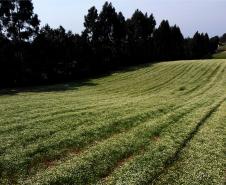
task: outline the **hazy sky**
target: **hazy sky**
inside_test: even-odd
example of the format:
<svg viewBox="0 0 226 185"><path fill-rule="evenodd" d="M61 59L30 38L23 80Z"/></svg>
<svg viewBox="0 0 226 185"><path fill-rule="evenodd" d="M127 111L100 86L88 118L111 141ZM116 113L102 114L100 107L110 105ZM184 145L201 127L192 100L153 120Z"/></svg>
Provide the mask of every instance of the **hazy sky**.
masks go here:
<svg viewBox="0 0 226 185"><path fill-rule="evenodd" d="M201 32L208 32L212 36L217 35L221 35L226 32L226 0L112 0L109 2L112 2L117 11L122 11L126 18L130 17L134 11L138 8L144 12L153 13L158 24L159 24L162 19L168 19L170 22L170 24L176 24L180 27L182 31L185 36L192 35L198 30ZM35 12L38 13L39 17L41 20L42 25L47 23L54 28L60 25L64 27L68 30L72 30L73 32L80 33L83 28L84 15L85 15L90 7L95 5L99 11L106 0L33 0L35 8Z"/></svg>

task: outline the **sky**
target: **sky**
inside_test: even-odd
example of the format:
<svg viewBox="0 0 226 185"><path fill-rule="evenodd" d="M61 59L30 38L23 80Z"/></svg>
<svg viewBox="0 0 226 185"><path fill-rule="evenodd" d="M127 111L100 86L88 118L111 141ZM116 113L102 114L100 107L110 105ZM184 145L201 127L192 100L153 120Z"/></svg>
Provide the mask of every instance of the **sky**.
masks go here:
<svg viewBox="0 0 226 185"><path fill-rule="evenodd" d="M117 12L121 11L126 18L130 17L136 9L140 9L141 11L146 12L150 14L153 13L158 25L163 19L168 19L171 25L175 24L179 26L184 36L193 36L197 30L201 32L207 32L210 36L221 35L226 32L226 0L111 0L111 1ZM41 25L44 25L48 23L51 27L56 28L61 25L66 29L74 32L75 33L80 33L84 29L83 25L84 17L87 13L90 7L94 6L100 11L103 5L106 0L33 0L34 6L34 11L38 14L41 21Z"/></svg>

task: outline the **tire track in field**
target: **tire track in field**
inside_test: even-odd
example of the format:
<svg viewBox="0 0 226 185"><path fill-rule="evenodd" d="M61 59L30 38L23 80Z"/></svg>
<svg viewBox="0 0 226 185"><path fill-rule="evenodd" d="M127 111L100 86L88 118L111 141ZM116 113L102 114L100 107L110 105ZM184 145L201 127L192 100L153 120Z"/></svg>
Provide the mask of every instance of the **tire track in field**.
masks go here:
<svg viewBox="0 0 226 185"><path fill-rule="evenodd" d="M212 88L220 84L220 83L224 83L221 81L224 80L223 76L224 78L225 66L222 67L224 68L220 70L219 74L217 74L215 79L214 79L208 84L209 86L205 88L202 92L198 92L197 95L201 95L203 92L211 90Z"/></svg>
<svg viewBox="0 0 226 185"><path fill-rule="evenodd" d="M85 103L88 105L86 107L82 107L76 108L73 106L68 106L65 110L65 106L60 107L60 106L55 107L58 109L64 108L60 111L58 110L48 111L53 109L53 106L38 108L38 109L34 108L38 105L33 105L29 107L29 110L31 111L27 111L25 110L19 112L24 113L26 111L27 115L29 115L29 117L24 119L28 120L28 119L32 120L39 117L41 115L46 117L58 114L64 111L66 112L67 111L87 110L87 108L94 108L98 106L100 108L102 106L106 106L106 104L108 105L109 103L101 104L96 104L92 106L88 106L89 103L93 102L92 98L90 101ZM1 125L3 125L3 126L11 122L16 121L17 121L15 117L14 120L12 119L8 121ZM118 97L119 96L115 96L114 99L112 96L111 100L117 99ZM106 99L101 99L102 101L110 99L108 98L110 97L106 97ZM64 102L60 101L59 100L58 104L62 104ZM16 113L11 113L14 115L19 115ZM37 112L39 111L45 111L44 115L43 112ZM33 107L34 109L32 109ZM33 110L35 109L35 111ZM9 116L8 114L7 116ZM22 121L21 119L20 121ZM33 115L34 114L36 115Z"/></svg>
<svg viewBox="0 0 226 185"><path fill-rule="evenodd" d="M148 64L143 66L141 65L142 66L128 68L128 70L125 75L123 70L119 70L114 72L110 77L106 77L108 78L112 78L111 77L114 79L107 79L109 80L104 79L104 84L105 83L108 83L115 82L115 81L127 79L132 76L132 77L135 76L139 76L143 74L145 74L149 72L153 72L152 74L157 72L160 71L165 70L161 68L163 66L159 65L150 65ZM96 79L101 82L102 80L103 82L103 79ZM116 76L118 77L114 78L115 76L113 75L118 75Z"/></svg>
<svg viewBox="0 0 226 185"><path fill-rule="evenodd" d="M143 177L143 178L138 181L135 180L137 176L136 175L134 176L132 177L136 177L134 179L134 181L130 181L130 182L134 182L134 184L139 184L139 182L144 185L146 184L150 184L150 179L153 179L153 177L156 177L155 173L152 174L151 169L150 172L146 173L147 171L145 172L147 175ZM155 167L158 168L157 173L158 175L159 171L162 171L162 169L165 163L164 161L168 161L166 156L166 158L162 162L164 163L160 165L162 166ZM125 183L121 183L123 182L127 182L126 179L126 175L124 175L122 179L121 177L121 181L118 182L123 184L127 184ZM210 113L209 112L208 110L204 115L204 116L202 115L200 119L201 120L203 120L206 115ZM131 169L129 168L127 168L127 171L123 171L124 173L122 174L127 174L128 171L128 175ZM192 129L192 131L189 129L191 131L188 131L189 133L186 134L186 135L190 133L190 132L194 132L193 131L193 128L196 127L196 122L191 129ZM155 141L156 142L158 142L158 134L157 137L153 138ZM114 181L110 181L114 183L113 184L117 182L117 179L116 181L112 180ZM150 178L150 175L148 179L148 173L152 176ZM137 174L135 173L139 171L136 171L136 169L134 169L135 174ZM211 106L212 103L210 103L210 108L214 106ZM175 147L174 153L175 151L179 151L177 150L176 149ZM149 158L149 160L152 160L152 158ZM154 159L158 161L158 158ZM181 144L181 141L179 141L178 146L180 142ZM187 138L187 136L183 137L186 138ZM142 156L142 153L139 155ZM172 155L173 155L173 153L169 154ZM144 163L143 165L145 165Z"/></svg>
<svg viewBox="0 0 226 185"><path fill-rule="evenodd" d="M187 85L192 84L196 82L205 77L208 78L210 77L209 72L213 71L212 66L210 65L207 67L203 68L199 67L201 68L194 74L193 75L192 77L187 76L188 80L189 79L188 81L184 81L183 84L185 84L186 82ZM199 66L202 66L203 65L201 62ZM187 91L186 92L181 95L184 96ZM191 93L188 93L185 95L189 94L193 94ZM204 86L207 85L205 82ZM203 72L202 69L205 69ZM207 75L208 73L208 76L205 75Z"/></svg>
<svg viewBox="0 0 226 185"><path fill-rule="evenodd" d="M208 73L214 70L210 64L205 66L204 64L200 63L200 65L196 67L200 69L194 74L189 74L188 72L187 77L186 85L187 84L192 84L207 76L207 77L211 75Z"/></svg>
<svg viewBox="0 0 226 185"><path fill-rule="evenodd" d="M215 81L219 78L221 74L220 75L220 71L219 74L215 76L211 76L211 79L212 78L216 77L215 79L208 83L205 83L205 84L199 91L194 93L190 93L190 94L186 96L188 100L189 99L191 100L192 97L193 99L199 96L203 96L203 93L207 91L207 89L211 89L206 87L206 86L210 85L214 86L212 85L216 85L212 83L214 83L214 81ZM184 92L183 94L179 94L178 97L180 98L184 97ZM176 92L178 91L178 87L177 89L172 92ZM199 77L200 79L200 76L203 77L202 73ZM183 83L187 83L187 81L184 82L183 80ZM200 70L195 73L197 74ZM210 77L208 76L209 77L205 77L209 79ZM206 73L206 71L203 72ZM201 62L200 64L202 65ZM209 70L208 68L207 70ZM207 80L209 81L211 80Z"/></svg>
<svg viewBox="0 0 226 185"><path fill-rule="evenodd" d="M147 74L147 78L144 76L138 76L138 78L134 77L132 78L135 80L131 80L131 83L119 84L121 85L117 87L112 89L111 91L118 91L126 87L126 88L130 88L136 86L137 86L137 83L138 85L141 80L142 82L142 84L146 82L148 83L146 84L150 83L150 80L153 80L152 75L152 74L148 75ZM179 64L181 65L176 65L176 66L173 71L174 73L174 70L176 74L177 70L179 70L184 67L185 64ZM139 88L135 88L137 89L134 89L130 91L129 90L129 94L133 94L135 93L136 95L139 90ZM173 67L170 65L165 69L161 71L163 71L167 70L168 71ZM162 72L159 72L159 74L162 74ZM154 77L155 79L155 76Z"/></svg>
<svg viewBox="0 0 226 185"><path fill-rule="evenodd" d="M146 152L146 149L144 148L140 148L140 150L139 150L134 154L130 154L128 155L124 158L119 160L118 162L112 170L102 178L101 182L106 183L107 183L108 179L109 175L110 177L114 172L115 171L122 167L125 163L129 162L135 158L137 156L141 155L141 154ZM166 129L173 124L168 124L167 126L161 127L160 125L160 128L156 130L155 134L151 136L151 140L155 141L153 142L158 142L159 140L159 136L161 135L162 131ZM192 110L190 110L186 113L181 115L175 119L174 118L173 123L177 124L180 120L181 119L186 116L191 112L197 109L199 107L197 107ZM200 123L202 121L201 119ZM123 163L120 162L123 161ZM208 112L207 114L209 114Z"/></svg>
<svg viewBox="0 0 226 185"><path fill-rule="evenodd" d="M185 115L189 113L194 109L200 107L198 106L199 107L194 106L193 109L190 109L186 111L187 112L180 114L182 115L177 115L176 118L173 118L170 123L173 122L177 121L181 119L183 118L181 117L187 116ZM123 162L122 164L128 160L132 159L132 155L134 154L129 154L131 155L126 155L126 157L125 158L121 158L117 161L116 165L117 167L119 162L120 164L122 160ZM163 125L158 126L157 125L158 129L157 128L158 132L162 132L160 131L166 128L166 127L170 125L171 124L166 124L166 123ZM156 135L156 131L152 131L152 136L154 137ZM102 177L105 178L106 178L106 174ZM140 151L142 151L142 146L141 149ZM115 137L118 135L113 136Z"/></svg>
<svg viewBox="0 0 226 185"><path fill-rule="evenodd" d="M197 92L193 94L192 92L189 96L188 95L186 99L190 101L194 101L192 100L200 96L203 96L203 93L207 91L213 87L215 84L216 86L215 82L221 81L219 80L223 78L223 74L225 67L224 65L223 68L223 69L219 70L221 69L217 70L219 71L219 74L213 75L207 76L208 80L206 81L210 81L209 83L205 83L205 84L202 89L199 89L201 90ZM200 72L200 70L199 70L193 75L196 76L196 74ZM217 67L218 69L218 67L222 67L222 65L220 63ZM178 96L180 97L181 98L185 95L183 94ZM202 73L199 77L200 80L200 77L203 77L203 74ZM212 80L210 80L210 78L215 78ZM201 62L199 66L202 65L203 65ZM210 68L206 69L209 71ZM205 70L204 72L206 74L207 74ZM210 87L205 87L208 86ZM173 97L172 99L174 99Z"/></svg>
<svg viewBox="0 0 226 185"><path fill-rule="evenodd" d="M164 166L162 171L161 171L152 178L148 183L149 184L155 184L155 183L158 179L160 176L164 175L164 174L167 170L169 168L179 159L182 152L187 146L193 138L205 124L208 120L220 107L226 100L226 96L225 98L215 105L211 110L207 112L203 118L198 122L196 126L188 135L186 139L182 142L177 150L172 156L167 159Z"/></svg>
<svg viewBox="0 0 226 185"><path fill-rule="evenodd" d="M119 79L121 78L116 78L110 81L111 82L114 84L116 82L117 84L120 80L120 83L123 83L118 85L120 85L120 87L114 88L116 87L112 88L112 84L107 81L107 85L104 81L104 88L101 83L100 86L101 87L98 87L97 91L100 92L106 93L104 92L109 91L114 91L118 89L120 89L124 86L123 82L125 81L127 82L126 85L128 85L128 81L125 80L128 80L130 77L137 80L137 77L145 77L146 74L150 74L150 76L152 76L156 74L156 73L163 72L169 68L170 68L170 65L165 65L163 69L162 67L161 69L162 65L157 65L152 67L145 69L147 70L142 70L141 73L133 73L133 72L129 75L125 77L127 78ZM157 67L155 68L153 70L153 67ZM110 83L110 87L109 85Z"/></svg>
<svg viewBox="0 0 226 185"><path fill-rule="evenodd" d="M148 120L151 117L149 116L153 117L154 116L150 116L154 113L156 114L158 111L159 113L157 114L162 115L161 114L163 115L165 111L161 109L160 111L159 108L157 109L155 109L150 112L146 112L144 115L144 113L140 114L138 114L134 117L129 117L126 119L119 120L115 122L114 122L110 125L115 125L115 123L119 122L118 124L123 122L124 123L128 123L132 121L133 119L138 120L138 123L136 123L137 121L133 124L129 125L129 129L131 127L132 130L133 126L137 126L138 124ZM120 127L118 126L113 130L118 131L121 129L124 130L127 126L128 128L128 124L125 124ZM28 142L28 144L30 144L35 143L35 139L34 141L33 139L31 143ZM168 108L172 107L170 106L170 104ZM136 118L140 118L139 119L134 119ZM55 134L57 133L53 133L51 134ZM141 117L143 119L140 119ZM35 138L38 139L38 137ZM61 131L63 130L58 130ZM49 136L48 134L47 136ZM167 110L167 107L166 108Z"/></svg>
<svg viewBox="0 0 226 185"><path fill-rule="evenodd" d="M193 92L189 94L185 92L186 93L182 93L181 95L178 96L181 97L185 96L185 94L190 97L193 96L191 97L203 96L203 93L212 88L208 88L208 86L213 86L215 85L214 82L219 82L216 80L220 80L217 78L220 78L221 74L219 69L218 71L220 72L218 72L219 74L216 73L216 75L208 76L204 78L206 78L209 80L204 81L209 83L206 83L202 86L203 87L198 90L200 91L193 91ZM202 73L200 76L203 77ZM191 83L195 82L193 81L191 82L189 83ZM197 78L200 79L200 78L201 77ZM211 80L212 79L214 80Z"/></svg>
<svg viewBox="0 0 226 185"><path fill-rule="evenodd" d="M201 82L193 88L188 91L185 91L187 92L183 94L185 95L189 94L193 92L197 89L202 86L203 83L207 84L205 83L210 79L205 78L207 79L203 81L199 81L206 73L207 75L209 71L210 70L206 71L204 75L192 82L190 83L196 83L197 81ZM221 66L221 64L219 64L210 74L208 77L209 78L215 77L215 73L216 75L219 70Z"/></svg>
<svg viewBox="0 0 226 185"><path fill-rule="evenodd" d="M19 131L23 126L23 128L27 128L28 125L35 124L40 124L43 122L48 122L67 117L75 117L79 115L80 114L87 113L87 112L93 115L94 115L92 111L89 110L89 111L82 109L84 108L78 109L69 108L67 109L59 110L51 112L48 112L48 110L44 110L47 112L43 118L43 113L39 113L39 114L29 118L30 119L26 119L26 123L16 124L11 124L10 127L8 125L4 125L0 127L0 134L7 133L5 132L15 131L13 130ZM106 107L106 105L98 105L98 109L94 109L99 111L94 113L96 114L100 114L104 111L104 107ZM117 104L110 108L113 109L117 110L118 108ZM97 106L93 106L91 110L95 108ZM5 123L8 124L12 121ZM39 117L42 116L41 118ZM21 121L23 121L22 119ZM19 130L17 130L18 128Z"/></svg>
<svg viewBox="0 0 226 185"><path fill-rule="evenodd" d="M173 118L170 123L174 121L176 120L174 119L181 119L182 115L177 115L176 117L178 118ZM188 113L192 112L191 111L191 109L190 109L186 111L186 113L182 113L183 115L184 117L187 112ZM117 160L117 164L121 162L120 161L121 159L123 162L123 158L120 158L118 162ZM155 131L153 129L152 134L153 135L155 135ZM159 129L163 128L163 126L158 126ZM138 134L138 130L139 130L140 129L137 129L136 133L133 134ZM130 143L132 141L127 141L127 143ZM122 138L125 136L121 135L121 139ZM114 135L114 137L119 137L116 135ZM198 107L195 107L197 106L193 107L193 109ZM97 146L98 145L94 146L96 149ZM106 144L106 141L103 142ZM122 143L124 146L125 144L124 142L124 144ZM111 139L110 137L109 139ZM101 144L100 142L99 144ZM95 165L94 163L93 165ZM149 136L148 137L149 139ZM92 149L91 150L92 152Z"/></svg>
<svg viewBox="0 0 226 185"><path fill-rule="evenodd" d="M68 110L61 111L57 111L53 113L49 119L41 118L43 119L39 119L38 118L37 123L40 122L46 121L50 122L48 121L53 121L57 118L57 119L66 117L67 115L67 117L70 116L68 117L73 116L71 117L75 116L74 112L75 110L68 109ZM11 127L12 128L6 128L9 130L1 131L1 133L10 131L11 130L15 130L16 128L17 132L21 130L22 131L25 125L24 124L22 125L15 125L15 128L12 124ZM36 121L34 120L32 120L32 124L36 123ZM57 117L52 117L54 116L52 115L57 115ZM103 106L105 106L104 104ZM60 112L61 114L59 114ZM62 116L60 115L62 114ZM27 124L29 124L28 122Z"/></svg>
<svg viewBox="0 0 226 185"><path fill-rule="evenodd" d="M178 159L171 167L167 169L165 173L156 180L154 184L156 185L176 184L211 184L218 184L218 185L226 183L226 180L224 183L225 171L225 146L226 120L226 116L225 112L226 108L226 100L213 115L209 118L205 124L194 137L191 141L183 151Z"/></svg>
<svg viewBox="0 0 226 185"><path fill-rule="evenodd" d="M41 110L46 110L44 111L48 112L48 114L45 116L49 116L49 110L50 109L52 109L52 107L49 107L48 109L44 108L41 108ZM32 116L28 119L33 119L38 117L40 115L34 115L36 116ZM50 113L52 114L58 114L61 112L57 111L53 111L53 112ZM28 115L30 115L28 111L27 114ZM172 67L170 64L169 67ZM43 120L39 120L37 121L41 121ZM33 111L32 112L34 111L31 109L29 109ZM18 127L21 128L21 126ZM24 112L23 110L22 113ZM189 65L188 64L188 66L189 66ZM168 69L168 68L167 67L167 69ZM152 75L152 74L151 73L151 75ZM116 96L116 98L117 98L117 97ZM36 110L37 110L37 109L36 108ZM66 111L66 110L65 109L65 111ZM70 110L69 109L69 111L70 111ZM73 109L73 111L74 111L74 110ZM64 112L63 111L63 113L64 113ZM40 112L40 114L41 114L41 113ZM52 116L52 115L51 114L51 116Z"/></svg>
<svg viewBox="0 0 226 185"><path fill-rule="evenodd" d="M22 130L21 125L18 125L17 129L21 130L21 128ZM39 121L40 121L40 120L39 119Z"/></svg>
<svg viewBox="0 0 226 185"><path fill-rule="evenodd" d="M39 110L44 110L49 113L49 110L52 109L52 105L50 108L49 106L47 110L44 106L44 108L40 108ZM30 106L29 110L31 110L32 114L34 112L33 108L32 110ZM31 117L28 119L32 119L39 116L34 116L36 117ZM30 112L25 111L27 112L27 115L30 115ZM22 113L26 110L22 110L24 111L19 111ZM119 97L117 96L114 98L116 99ZM14 112L14 115L18 113L16 112ZM38 106L36 105L36 107L40 107ZM60 112L56 112L57 114ZM34 110L37 111L37 109ZM53 114L55 113L54 111ZM101 100L103 100L102 98ZM92 101L91 99L90 101ZM141 74L141 76L142 76L142 75ZM107 98L106 97L106 99L107 99ZM33 104L33 106L34 106L34 105ZM97 105L96 104L96 106L97 106ZM48 114L47 115L48 117Z"/></svg>
<svg viewBox="0 0 226 185"><path fill-rule="evenodd" d="M169 72L173 74L176 73L173 71L177 71L180 72L175 74L177 75L174 75L169 79L164 82L161 83L152 87L147 89L147 91L155 90L155 89L165 85L169 83L179 76L180 75L182 75L185 71L183 67L184 65L179 66L181 67L176 67L176 70L175 68L171 71ZM189 66L185 66L189 68L191 66L187 65Z"/></svg>
<svg viewBox="0 0 226 185"><path fill-rule="evenodd" d="M80 116L79 115L87 112L90 113L90 116L100 114L102 114L106 106L108 106L109 109L108 103L107 105L103 104L103 105L98 107L98 109L95 109L94 115L90 109L89 111L81 109L65 109L60 111L56 111L52 112L49 116L49 112L45 117L42 117L41 119L36 116L34 117L37 117L37 121L36 119L32 119L32 121L29 121L30 119L25 123L27 124L14 124L9 127L7 125L4 130L4 127L1 127L0 132L1 134L16 130L16 132L21 131L26 127L31 124L33 125L35 124L37 125L38 123L47 122L49 123L57 119L62 119L67 117L71 118L70 117ZM111 109L117 110L119 107L118 105L114 105ZM125 105L120 105L120 107L127 105L127 103L131 103L130 102L126 102ZM76 112L76 110L81 110L80 112ZM78 125L80 125L79 122ZM119 112L114 112L117 113ZM75 126L78 124L74 125ZM99 111L96 111L97 110Z"/></svg>
<svg viewBox="0 0 226 185"><path fill-rule="evenodd" d="M198 96L196 95L191 94L191 95L186 97L185 100L185 101L189 101L192 99L190 98L195 98ZM198 69L197 71L196 69L194 76L200 72L200 69ZM183 98L184 97L183 93L182 95L179 94L178 96L181 98ZM171 97L173 98L169 98L168 101L171 100L175 99L175 97ZM198 66L203 65L201 62ZM143 94L145 92L146 93L148 92L144 91ZM210 69L209 67L207 70ZM186 72L185 77L187 74ZM195 65L194 67L196 67ZM177 90L178 92L178 89Z"/></svg>
<svg viewBox="0 0 226 185"><path fill-rule="evenodd" d="M183 69L182 68L182 72L178 74L177 75L176 77L169 80L165 83L162 85L160 85L152 89L148 92L155 92L160 90L169 86L169 84L172 84L173 83L180 78L182 78L182 77L187 75L190 70L193 70L194 67L198 67L194 65L186 65L188 66ZM199 68L196 72L198 73L199 72Z"/></svg>
<svg viewBox="0 0 226 185"><path fill-rule="evenodd" d="M170 79L166 81L161 84L157 85L153 88L153 87L148 89L148 90L144 92L155 92L161 89L168 87L169 84L173 81L179 79L179 78L184 76L188 74L187 71L188 70L192 70L193 67L197 67L197 65L193 64L194 63L190 64L186 64L185 62L184 67L183 69L182 67L182 71L178 73L173 77ZM196 72L195 75L199 73L200 71L200 70L198 67ZM200 66L202 65L200 62L198 66ZM170 71L170 73L173 73L173 71Z"/></svg>
<svg viewBox="0 0 226 185"><path fill-rule="evenodd" d="M58 107L56 108L58 109L63 108L63 110L59 111L60 110L54 111L56 110L49 112L49 109L52 109L52 107L50 107L47 109L42 109L45 110L45 114L41 113L43 112L38 113L33 116L29 117L29 119L27 118L23 118L26 119L27 121L31 119L33 124L42 121L50 121L47 119L53 120L54 116L56 115L55 119L61 118L67 115L64 113L68 113L70 117L70 114L77 116L78 113L80 113L87 112L87 108L93 109L96 107L98 107L98 110L102 111L104 107L108 106L109 108L109 101L108 103L96 104L93 106L78 108L74 108L73 105L66 108L64 107L66 106ZM112 101L119 98L116 95L113 99L111 96L111 101ZM3 126L9 123L13 121L14 120L10 120L6 123L1 126ZM117 105L114 105L110 108L114 108L117 109ZM101 99L102 102L110 98L108 97L105 98L107 99ZM90 102L93 102L93 100L90 100ZM42 116L41 120L40 117L40 116ZM76 111L80 111L80 112L76 112ZM122 95L121 98L123 98ZM76 114L74 113L75 111L76 113ZM100 114L100 113L101 112L97 113ZM35 119L36 117L37 119L37 120ZM22 121L24 120L19 120ZM18 125L17 123L16 126ZM8 127L7 125L5 126ZM128 103L127 101L126 103ZM44 114L44 118L43 116ZM28 124L30 124L29 122ZM36 121L38 122L35 122ZM24 123L23 124L24 126Z"/></svg>
<svg viewBox="0 0 226 185"><path fill-rule="evenodd" d="M133 126L135 127L129 128L128 129L121 131L123 132L118 132L110 135L110 137L104 138L103 138L100 140L95 140L94 143L90 143L90 145L80 149L74 149L72 148L71 150L70 149L68 154L65 153L64 157L70 155L70 151L76 150L76 151L80 151L79 154L80 155L86 151L86 148L88 148L94 144L96 144L93 146L97 146L97 144L99 145L106 140L108 140L114 137L118 137L117 136L122 134L123 133L129 132L130 130L142 125L143 124L145 124L145 121L144 123L137 125ZM187 114L196 108L197 108L196 105L198 103L199 105L200 103L198 102L195 103L193 103L191 108L186 112L182 114L176 118L172 121L175 121L175 119L179 119ZM53 165L50 166L52 166L59 161L63 159L58 158L55 160L49 161L50 164L54 164ZM169 112L175 112L175 110L176 110L183 107L184 105L179 106L181 107L177 107L177 109L173 109ZM160 125L159 130L159 131L165 128L165 127L162 126L162 128ZM75 154L78 155L78 153ZM122 158L121 160L123 160Z"/></svg>
<svg viewBox="0 0 226 185"><path fill-rule="evenodd" d="M42 119L37 119L37 123L40 122L49 121L47 122L55 120L57 118L57 119L66 117L67 116L77 116L73 113L78 109L71 110L73 109L69 109L67 110L59 111L55 111L52 113L51 114L53 115L49 115L49 112L46 116L46 119L42 117ZM5 130L0 131L1 133L5 133L11 131L11 130L14 131L12 130L22 131L27 127L25 126L31 123L28 123L30 122L26 123L26 125L22 124L23 125L18 124L20 125L16 124L15 126L11 125L11 128L8 128ZM35 120L34 121L32 117L32 124L36 123ZM53 117L55 115L57 115L57 117ZM37 114L35 117L38 118ZM103 106L105 106L104 104Z"/></svg>
<svg viewBox="0 0 226 185"><path fill-rule="evenodd" d="M116 136L117 135L128 132L133 129L141 125L146 123L149 119L150 121L150 117L151 112L147 112L147 116L148 115L150 116L145 117L142 116L142 119L140 119L140 115L139 114L135 117L139 118L138 121L135 122L129 126L127 126L128 124L121 125L124 127L117 129L117 127L114 129L115 131L111 133L106 137L100 138L89 142L89 145L85 145L84 148L77 148L76 150L83 151L84 151L84 149L88 148L94 144L100 143L105 140L109 139ZM167 114L183 107L184 105L183 103L183 105L172 107L171 108L169 112L167 112L160 110L160 114L162 112L161 116L164 116L164 114ZM116 122L118 125L118 122L129 123L133 120L134 120L134 117L129 117L129 118L125 120L121 120ZM72 151L76 149L74 147L74 149L69 146L67 147L72 149L69 148L69 154L71 150L73 150ZM68 156L68 154L65 153L64 157L67 156ZM57 161L61 159L59 158L57 158ZM79 152L80 154L83 152ZM51 161L54 162L54 161L55 160ZM156 111L158 111L157 109ZM114 122L113 124L115 124Z"/></svg>

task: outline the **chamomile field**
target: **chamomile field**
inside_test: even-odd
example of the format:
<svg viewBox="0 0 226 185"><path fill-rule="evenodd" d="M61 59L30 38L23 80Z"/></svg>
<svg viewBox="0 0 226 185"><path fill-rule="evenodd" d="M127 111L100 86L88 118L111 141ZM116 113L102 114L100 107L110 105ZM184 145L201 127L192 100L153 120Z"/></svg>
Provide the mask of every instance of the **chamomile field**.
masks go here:
<svg viewBox="0 0 226 185"><path fill-rule="evenodd" d="M80 82L28 89L5 90L0 92L0 184L53 185L82 185L95 184L140 185L153 184L160 185L164 184L177 185L196 185L224 184L225 179L226 115L226 59L213 60L181 61L157 63L117 72L105 77Z"/></svg>

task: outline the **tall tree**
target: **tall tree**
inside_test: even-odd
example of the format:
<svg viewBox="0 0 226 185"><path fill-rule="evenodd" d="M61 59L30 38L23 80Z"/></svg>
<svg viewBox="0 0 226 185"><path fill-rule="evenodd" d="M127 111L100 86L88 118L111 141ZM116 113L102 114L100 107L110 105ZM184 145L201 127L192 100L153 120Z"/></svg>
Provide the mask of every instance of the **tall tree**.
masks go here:
<svg viewBox="0 0 226 185"><path fill-rule="evenodd" d="M211 53L210 52L210 40L208 34L200 33L197 31L194 36L191 43L191 49L193 58L200 59L200 58L204 58L208 57Z"/></svg>
<svg viewBox="0 0 226 185"><path fill-rule="evenodd" d="M172 27L171 28L171 33L169 47L168 45L170 52L171 50L171 59L174 60L182 59L184 57L185 53L184 42L184 38L179 27L175 25Z"/></svg>
<svg viewBox="0 0 226 185"><path fill-rule="evenodd" d="M89 41L96 41L97 39L98 22L98 12L96 8L95 7L91 7L88 11L88 13L85 17L85 21L84 24L85 30L83 31L83 35L88 38Z"/></svg>
<svg viewBox="0 0 226 185"><path fill-rule="evenodd" d="M33 11L34 8L31 0L8 0L10 1L4 0L0 0L0 28L3 34L7 36L7 37L11 39L20 41L24 40L28 40L34 36L37 32L39 28L39 20L37 14L34 14Z"/></svg>
<svg viewBox="0 0 226 185"><path fill-rule="evenodd" d="M169 43L170 45L171 29L169 23L167 20L163 20L156 31L155 30L154 37L155 55L156 59L159 60L169 60L171 59L170 54L171 56L170 50Z"/></svg>
<svg viewBox="0 0 226 185"><path fill-rule="evenodd" d="M92 59L93 68L96 68L96 71L102 70L105 68L111 68L115 66L122 54L123 46L123 41L126 36L126 24L125 19L122 13L117 13L111 3L106 2L103 7L99 15L95 7L89 9L88 13L85 17L85 21L84 23L85 29L83 33L83 37L86 37L92 49L92 55L94 56Z"/></svg>
<svg viewBox="0 0 226 185"><path fill-rule="evenodd" d="M99 56L102 63L102 67L106 68L113 67L113 65L116 63L113 63L113 58L116 52L115 44L116 40L116 30L117 14L114 7L113 7L111 3L106 2L103 6L103 7L99 15L98 20L99 38Z"/></svg>
<svg viewBox="0 0 226 185"><path fill-rule="evenodd" d="M217 36L213 37L210 39L210 53L215 53L217 51L220 40L221 39Z"/></svg>
<svg viewBox="0 0 226 185"><path fill-rule="evenodd" d="M180 30L180 28L175 25L174 26L170 26L169 22L167 20L163 20L160 25L158 29L155 31L154 35L155 55L157 60L177 60L183 58L184 54L184 38Z"/></svg>
<svg viewBox="0 0 226 185"><path fill-rule="evenodd" d="M156 22L153 15L148 16L148 14L143 14L140 10L136 10L130 19L127 20L128 30L128 40L130 48L130 51L131 57L135 63L145 62L146 61L150 60L151 57L153 52L153 48L152 44L153 34L155 28Z"/></svg>
<svg viewBox="0 0 226 185"><path fill-rule="evenodd" d="M131 33L131 37L136 40L143 39L143 40L147 39L152 36L156 23L156 22L153 15L148 16L148 14L143 14L140 10L136 10L132 16L131 19L128 19L129 32Z"/></svg>

